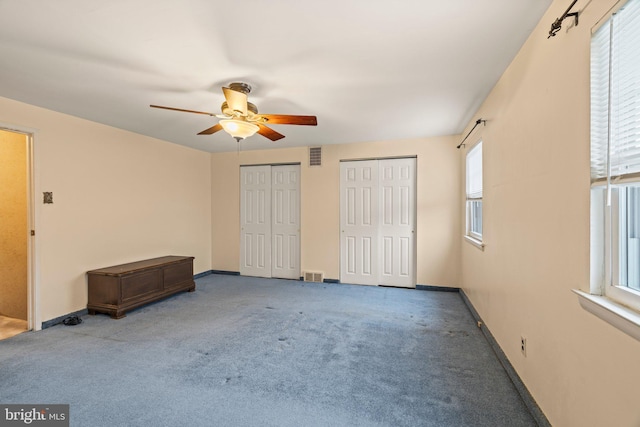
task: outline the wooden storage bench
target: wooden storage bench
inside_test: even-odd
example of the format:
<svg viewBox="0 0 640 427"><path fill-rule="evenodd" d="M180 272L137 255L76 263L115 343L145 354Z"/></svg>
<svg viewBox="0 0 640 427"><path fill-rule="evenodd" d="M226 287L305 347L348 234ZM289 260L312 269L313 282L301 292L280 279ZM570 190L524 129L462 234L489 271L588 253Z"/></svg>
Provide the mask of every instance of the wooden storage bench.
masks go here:
<svg viewBox="0 0 640 427"><path fill-rule="evenodd" d="M112 318L117 319L124 317L126 312L143 305L169 296L182 291L194 292L195 288L195 282L193 278L193 263L194 257L178 256L167 256L88 271L88 303L87 307L89 314L93 315L99 312L109 314Z"/></svg>

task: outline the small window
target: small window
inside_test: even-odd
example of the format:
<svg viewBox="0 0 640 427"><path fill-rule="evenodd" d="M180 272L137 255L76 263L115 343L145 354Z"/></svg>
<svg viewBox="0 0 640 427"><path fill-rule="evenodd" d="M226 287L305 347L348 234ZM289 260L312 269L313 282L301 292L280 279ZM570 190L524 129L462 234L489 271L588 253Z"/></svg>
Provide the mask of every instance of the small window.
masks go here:
<svg viewBox="0 0 640 427"><path fill-rule="evenodd" d="M591 210L592 238L591 248L592 274L591 293L605 296L640 311L640 56L637 48L640 37L640 0L630 0L604 23L593 35L591 43L591 181L592 185Z"/></svg>
<svg viewBox="0 0 640 427"><path fill-rule="evenodd" d="M480 141L469 150L466 157L466 208L467 226L466 235L472 239L482 243L483 226L482 209L483 199L482 154L482 141Z"/></svg>

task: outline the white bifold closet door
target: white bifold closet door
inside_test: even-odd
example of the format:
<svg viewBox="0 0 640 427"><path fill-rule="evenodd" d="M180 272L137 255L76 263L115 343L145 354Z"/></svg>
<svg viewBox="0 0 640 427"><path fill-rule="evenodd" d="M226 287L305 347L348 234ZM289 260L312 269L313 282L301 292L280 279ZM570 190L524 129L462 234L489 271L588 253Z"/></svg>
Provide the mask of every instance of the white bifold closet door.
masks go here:
<svg viewBox="0 0 640 427"><path fill-rule="evenodd" d="M341 235L341 251L340 280L344 283L406 287L415 287L414 261L415 251L415 158L341 162L340 211Z"/></svg>
<svg viewBox="0 0 640 427"><path fill-rule="evenodd" d="M267 166L241 166L241 253L240 274L249 276L300 279L300 223L299 214L300 208L299 185L300 169L299 165L285 165Z"/></svg>
<svg viewBox="0 0 640 427"><path fill-rule="evenodd" d="M282 166L272 166L272 184L271 188L272 200L272 225L271 229L272 235L272 277L294 279L300 278L300 194L299 185L300 165L284 165Z"/></svg>
<svg viewBox="0 0 640 427"><path fill-rule="evenodd" d="M340 281L346 283L378 285L377 263L378 241L378 161L341 162L340 176L340 198L341 248Z"/></svg>

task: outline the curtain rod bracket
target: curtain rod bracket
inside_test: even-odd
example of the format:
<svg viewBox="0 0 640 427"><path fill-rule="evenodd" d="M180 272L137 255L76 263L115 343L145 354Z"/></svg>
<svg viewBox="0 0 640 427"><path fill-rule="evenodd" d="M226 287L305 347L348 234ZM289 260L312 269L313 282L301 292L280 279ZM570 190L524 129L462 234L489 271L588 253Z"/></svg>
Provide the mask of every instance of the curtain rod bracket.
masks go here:
<svg viewBox="0 0 640 427"><path fill-rule="evenodd" d="M557 32L561 29L561 25L565 18L570 17L574 17L574 25L578 27L579 21L579 12L570 12L570 11L578 0L574 0L561 17L557 18L551 25L551 28L549 32L548 39L555 36Z"/></svg>
<svg viewBox="0 0 640 427"><path fill-rule="evenodd" d="M473 127L465 137L462 141L456 148L458 149L462 146L466 140L475 129L476 127L482 123L484 127L485 125L486 127L486 120L484 119L478 119Z"/></svg>

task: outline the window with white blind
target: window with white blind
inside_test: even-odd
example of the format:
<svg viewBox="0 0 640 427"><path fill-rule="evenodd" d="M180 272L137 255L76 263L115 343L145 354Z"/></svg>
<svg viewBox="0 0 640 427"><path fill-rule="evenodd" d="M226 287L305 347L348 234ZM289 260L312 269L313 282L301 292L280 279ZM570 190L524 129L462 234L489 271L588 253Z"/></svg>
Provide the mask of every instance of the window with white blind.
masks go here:
<svg viewBox="0 0 640 427"><path fill-rule="evenodd" d="M478 243L482 243L482 234L483 230L482 223L482 208L483 188L482 165L482 141L480 141L469 150L466 156L466 214L467 222L466 233L467 237Z"/></svg>
<svg viewBox="0 0 640 427"><path fill-rule="evenodd" d="M591 293L604 296L640 311L640 0L630 0L593 33L591 45L591 164L592 200L591 214L592 226L592 252Z"/></svg>

